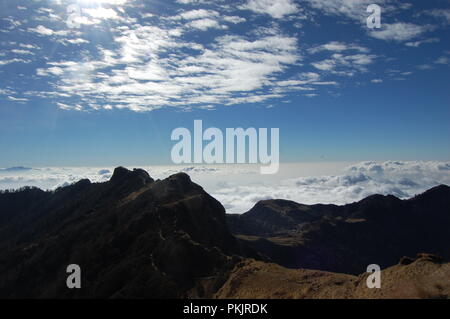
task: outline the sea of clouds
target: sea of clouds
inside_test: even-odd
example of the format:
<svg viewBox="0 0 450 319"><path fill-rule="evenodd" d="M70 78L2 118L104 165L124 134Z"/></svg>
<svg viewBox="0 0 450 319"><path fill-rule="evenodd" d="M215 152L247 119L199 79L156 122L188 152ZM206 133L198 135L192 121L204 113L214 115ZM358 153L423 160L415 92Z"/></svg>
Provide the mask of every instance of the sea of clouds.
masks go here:
<svg viewBox="0 0 450 319"><path fill-rule="evenodd" d="M324 203L344 204L356 201L373 194L391 194L403 199L411 197L439 184L450 184L450 162L398 161L372 162L348 163L297 163L281 164L279 173L274 175L260 175L258 165L210 165L188 166L160 166L140 167L146 169L153 178L161 179L181 171L190 175L192 179L223 204L228 213L242 213L248 211L258 200L280 198L307 204ZM104 182L110 179L114 169L113 167L70 167L20 168L0 169L0 189L15 189L25 186L34 186L50 190L73 183L86 177L93 182Z"/></svg>

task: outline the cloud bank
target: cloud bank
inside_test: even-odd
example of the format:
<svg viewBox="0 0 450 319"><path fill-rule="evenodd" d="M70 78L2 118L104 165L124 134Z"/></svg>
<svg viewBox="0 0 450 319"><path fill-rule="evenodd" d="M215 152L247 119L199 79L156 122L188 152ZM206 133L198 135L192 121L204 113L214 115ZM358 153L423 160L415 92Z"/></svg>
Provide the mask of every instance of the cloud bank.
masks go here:
<svg viewBox="0 0 450 319"><path fill-rule="evenodd" d="M415 161L411 162L387 161L385 162L363 162L349 165L345 164L333 165L325 163L321 164L302 163L281 165L281 172L276 176L269 177L258 174L260 167L253 165L170 166L158 166L144 167L153 178L161 179L181 171L185 172L190 175L193 181L201 185L208 192L222 203L229 213L242 213L247 211L259 200L280 198L307 204L325 203L344 204L357 201L373 194L391 194L403 199L409 198L439 184L445 184L450 185L450 162L429 162ZM94 182L103 182L109 180L113 171L113 167L99 168L87 167L85 168L44 168L20 171L0 171L0 189L18 188L22 186L36 186L46 189L51 189L73 183L83 178L87 178ZM321 174L325 170L327 174Z"/></svg>

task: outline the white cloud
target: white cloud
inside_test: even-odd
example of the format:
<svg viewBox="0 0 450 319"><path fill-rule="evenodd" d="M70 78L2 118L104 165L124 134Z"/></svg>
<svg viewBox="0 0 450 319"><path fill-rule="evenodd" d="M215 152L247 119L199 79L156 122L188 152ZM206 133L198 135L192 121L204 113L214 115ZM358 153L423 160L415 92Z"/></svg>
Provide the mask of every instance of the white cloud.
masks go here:
<svg viewBox="0 0 450 319"><path fill-rule="evenodd" d="M119 17L116 11L110 8L105 8L99 7L97 8L85 8L83 9L83 13L87 13L89 15L94 18L103 19L119 19Z"/></svg>
<svg viewBox="0 0 450 319"><path fill-rule="evenodd" d="M333 53L330 58L316 62L311 63L316 69L338 75L349 76L353 76L359 72L367 72L366 66L372 64L377 56L369 54L352 54L348 55L340 53Z"/></svg>
<svg viewBox="0 0 450 319"><path fill-rule="evenodd" d="M13 18L14 17L9 16L9 17L2 18L2 20L9 22L10 25L6 28L9 30L13 30L18 27L22 25L22 22L18 20Z"/></svg>
<svg viewBox="0 0 450 319"><path fill-rule="evenodd" d="M59 109L66 110L70 110L83 111L83 107L82 106L78 104L74 104L70 105L58 102L57 101L57 105Z"/></svg>
<svg viewBox="0 0 450 319"><path fill-rule="evenodd" d="M53 75L58 76L63 74L64 73L64 69L59 67L50 67L46 69L42 68L38 68L37 71L36 69L37 75L42 76Z"/></svg>
<svg viewBox="0 0 450 319"><path fill-rule="evenodd" d="M308 51L309 53L314 54L325 51L331 54L328 58L318 61L312 62L311 65L317 69L324 72L338 75L349 76L353 76L359 72L366 72L367 70L366 66L371 65L377 56L372 54L367 54L371 51L367 48L356 44L333 41L328 43L312 47ZM358 52L356 55L354 51Z"/></svg>
<svg viewBox="0 0 450 319"><path fill-rule="evenodd" d="M428 25L422 26L411 23L398 22L396 23L386 23L385 17L401 10L408 10L413 6L408 3L402 3L398 1L386 0L303 0L313 8L319 10L327 15L342 16L360 23L363 28L367 30L366 22L368 15L366 10L369 5L374 4L378 4L382 9L382 20L381 29L376 29L368 32L370 36L381 40L396 41L400 42L407 41L419 36L428 31L432 30L433 26ZM418 46L423 43L427 43L427 41L421 42L409 42L407 46ZM442 12L434 12L438 15L446 15Z"/></svg>
<svg viewBox="0 0 450 319"><path fill-rule="evenodd" d="M422 65L417 65L417 69L422 70L429 70L434 69L434 66L430 64L420 64Z"/></svg>
<svg viewBox="0 0 450 319"><path fill-rule="evenodd" d="M339 84L335 81L321 81L321 77L318 73L312 72L299 73L296 77L286 80L273 83L277 86L274 90L274 92L282 93L286 92L295 91L314 91L317 89L313 86L328 86L332 85L335 86ZM312 97L317 96L317 93L308 93L303 96Z"/></svg>
<svg viewBox="0 0 450 319"><path fill-rule="evenodd" d="M355 50L364 53L366 53L370 51L368 48L360 46L361 45L342 43L344 42L333 41L328 43L310 48L308 51L313 54L319 52L324 51L343 52L341 51Z"/></svg>
<svg viewBox="0 0 450 319"><path fill-rule="evenodd" d="M446 22L447 24L450 23L450 9L434 9L427 12L428 14L434 16L434 17L443 18Z"/></svg>
<svg viewBox="0 0 450 319"><path fill-rule="evenodd" d="M28 44L24 43L20 43L19 46L26 49L38 49L40 48L36 45Z"/></svg>
<svg viewBox="0 0 450 319"><path fill-rule="evenodd" d="M169 20L175 20L173 21L183 20L190 21L186 24L180 25L183 27L192 28L200 30L205 31L209 29L227 29L227 26L220 24L220 21L229 22L235 24L247 21L246 19L238 16L226 16L222 17L217 11L213 10L199 9L193 10L185 11L175 16L167 18Z"/></svg>
<svg viewBox="0 0 450 319"><path fill-rule="evenodd" d="M298 12L298 8L296 4L291 0L248 0L248 2L240 8L250 10L259 14L267 14L277 19L283 18L284 16L293 14Z"/></svg>
<svg viewBox="0 0 450 319"><path fill-rule="evenodd" d="M36 10L37 15L34 16L34 20L37 21L57 22L62 20L61 16L57 15L53 9L49 8L41 7Z"/></svg>
<svg viewBox="0 0 450 319"><path fill-rule="evenodd" d="M335 67L335 62L332 60L329 59L321 61L312 63L313 66L318 69L324 71L330 71L334 69Z"/></svg>
<svg viewBox="0 0 450 319"><path fill-rule="evenodd" d="M396 41L400 42L410 40L432 29L432 27L427 25L423 26L417 25L410 23L395 23L391 24L383 23L382 25L382 29L369 32L370 36L378 39L392 41Z"/></svg>
<svg viewBox="0 0 450 319"><path fill-rule="evenodd" d="M177 3L186 4L191 4L206 3L212 0L176 0Z"/></svg>
<svg viewBox="0 0 450 319"><path fill-rule="evenodd" d="M41 35L44 35L49 36L54 34L54 31L51 29L45 27L41 25L39 25L35 28L28 28L28 31L31 32L37 33Z"/></svg>
<svg viewBox="0 0 450 319"><path fill-rule="evenodd" d="M0 89L0 94L3 95L7 95L14 94L14 93L12 90L8 89Z"/></svg>
<svg viewBox="0 0 450 319"><path fill-rule="evenodd" d="M428 43L436 43L440 41L438 38L430 38L426 39L417 41L407 42L406 41L405 45L411 47L418 47L423 44Z"/></svg>
<svg viewBox="0 0 450 319"><path fill-rule="evenodd" d="M269 91L271 87L276 87L277 79L287 66L297 63L300 58L295 38L282 35L277 31L262 33L255 39L251 40L242 36L219 36L207 47L195 42L184 42L180 37L186 31L173 29L165 29L155 26L133 24L133 28L115 29L115 38L116 50L109 50L97 46L100 59L85 59L81 61L71 61L49 62L48 67L38 69L37 76L58 76L60 80L57 86L58 94L63 94L84 100L83 108L99 108L101 104L106 104L113 108L126 108L136 111L145 111L152 110L165 106L171 106L186 109L196 106L220 104L256 103L269 99L283 96ZM204 19L193 19L188 23L191 28L205 29L219 26ZM187 54L185 48L196 51ZM261 89L269 89L265 93ZM170 51L170 56L165 54Z"/></svg>
<svg viewBox="0 0 450 319"><path fill-rule="evenodd" d="M23 55L34 55L34 53L28 50L18 49L12 49L11 52L16 54Z"/></svg>
<svg viewBox="0 0 450 319"><path fill-rule="evenodd" d="M377 83L375 84L381 83L384 81L381 79L373 79L372 78L371 83Z"/></svg>
<svg viewBox="0 0 450 319"><path fill-rule="evenodd" d="M241 23L246 22L246 19L242 17L238 16L227 16L223 17L223 20L227 22L234 23L232 24L237 24Z"/></svg>
<svg viewBox="0 0 450 319"><path fill-rule="evenodd" d="M5 65L7 65L13 63L29 63L32 61L24 59L14 58L15 59L4 60L0 60L0 66Z"/></svg>
<svg viewBox="0 0 450 319"><path fill-rule="evenodd" d="M200 19L189 22L188 25L190 27L204 31L208 29L226 29L226 26L220 25L218 21L213 19L206 18L204 19Z"/></svg>
<svg viewBox="0 0 450 319"><path fill-rule="evenodd" d="M28 99L24 98L19 98L11 96L8 96L8 100L15 102L25 102L29 101Z"/></svg>
<svg viewBox="0 0 450 319"><path fill-rule="evenodd" d="M450 64L450 58L446 56L442 56L438 58L434 63L439 64L446 65Z"/></svg>
<svg viewBox="0 0 450 319"><path fill-rule="evenodd" d="M196 10L192 10L183 12L179 15L174 17L173 19L180 19L191 20L207 18L211 18L218 17L219 13L218 12L213 10L198 9Z"/></svg>
<svg viewBox="0 0 450 319"><path fill-rule="evenodd" d="M89 41L81 38L77 38L75 39L64 39L64 41L65 41L72 44L78 44L89 43Z"/></svg>
<svg viewBox="0 0 450 319"><path fill-rule="evenodd" d="M127 3L128 0L95 0L96 3L101 4L110 5L121 6ZM88 4L92 4L93 1L91 0L80 0L81 3Z"/></svg>
<svg viewBox="0 0 450 319"><path fill-rule="evenodd" d="M386 5L387 1L383 0L305 0L312 8L320 10L329 15L335 15L344 16L361 22L365 22L367 15L366 9L368 5L373 4L377 4L382 5L383 11L391 9Z"/></svg>

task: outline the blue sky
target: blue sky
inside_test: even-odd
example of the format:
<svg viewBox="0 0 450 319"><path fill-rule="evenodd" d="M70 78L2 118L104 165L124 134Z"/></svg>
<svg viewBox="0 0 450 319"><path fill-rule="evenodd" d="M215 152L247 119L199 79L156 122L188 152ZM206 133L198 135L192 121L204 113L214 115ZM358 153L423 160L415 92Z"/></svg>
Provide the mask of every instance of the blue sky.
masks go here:
<svg viewBox="0 0 450 319"><path fill-rule="evenodd" d="M450 160L450 101L449 86L450 46L449 41L450 1L301 0L251 0L229 1L187 0L170 1L114 0L0 0L0 166L69 166L170 164L171 132L176 127L192 128L194 119L203 119L203 127L280 127L280 156L283 161L439 160ZM371 30L366 25L366 6L372 3L380 4L382 29Z"/></svg>

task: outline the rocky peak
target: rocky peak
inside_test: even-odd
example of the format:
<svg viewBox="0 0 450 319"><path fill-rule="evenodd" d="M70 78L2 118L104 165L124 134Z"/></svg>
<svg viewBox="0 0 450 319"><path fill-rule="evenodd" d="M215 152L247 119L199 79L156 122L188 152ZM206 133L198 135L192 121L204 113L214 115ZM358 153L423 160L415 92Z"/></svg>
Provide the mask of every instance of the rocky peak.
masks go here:
<svg viewBox="0 0 450 319"><path fill-rule="evenodd" d="M110 180L112 183L121 182L125 181L126 180L132 179L140 181L145 185L146 184L154 181L146 171L142 169L136 169L136 168L131 171L126 168L122 167L117 167L114 171L112 176Z"/></svg>
<svg viewBox="0 0 450 319"><path fill-rule="evenodd" d="M437 201L448 200L450 197L450 187L446 185L438 185L411 199L412 200L430 201L433 202Z"/></svg>

